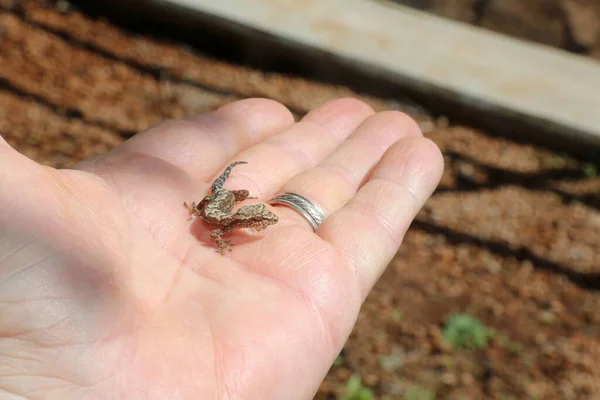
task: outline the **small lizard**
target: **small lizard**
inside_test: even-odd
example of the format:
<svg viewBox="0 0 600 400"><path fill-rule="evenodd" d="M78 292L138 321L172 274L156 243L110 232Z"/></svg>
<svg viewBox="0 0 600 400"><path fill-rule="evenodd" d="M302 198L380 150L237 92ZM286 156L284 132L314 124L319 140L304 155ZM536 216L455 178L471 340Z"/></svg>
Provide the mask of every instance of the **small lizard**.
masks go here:
<svg viewBox="0 0 600 400"><path fill-rule="evenodd" d="M192 219L198 217L215 228L211 232L211 236L217 244L219 253L224 254L226 249L231 251L233 246L230 241L223 239L223 237L238 229L251 228L258 231L278 222L278 216L273 213L263 204L259 204L240 207L236 212L232 211L236 202L255 198L249 196L249 190L227 190L222 187L234 166L248 163L244 161L237 161L230 164L221 175L214 182L211 188L211 194L204 197L198 205L194 201L190 205L183 203L190 213Z"/></svg>

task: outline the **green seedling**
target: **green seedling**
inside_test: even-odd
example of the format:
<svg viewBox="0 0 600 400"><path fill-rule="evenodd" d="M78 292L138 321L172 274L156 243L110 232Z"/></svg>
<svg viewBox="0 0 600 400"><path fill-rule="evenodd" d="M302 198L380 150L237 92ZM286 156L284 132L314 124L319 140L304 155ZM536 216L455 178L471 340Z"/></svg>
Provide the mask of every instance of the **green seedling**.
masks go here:
<svg viewBox="0 0 600 400"><path fill-rule="evenodd" d="M584 163L582 166L582 170L585 177L590 179L594 178L598 176L598 169L596 165L592 163Z"/></svg>
<svg viewBox="0 0 600 400"><path fill-rule="evenodd" d="M397 309L392 309L391 314L391 320L395 322L399 322L402 318L403 314L401 310Z"/></svg>
<svg viewBox="0 0 600 400"><path fill-rule="evenodd" d="M558 153L560 154L554 154L547 157L543 157L542 160L543 166L547 168L558 169L563 168L567 165L568 159L568 155L566 154L562 154Z"/></svg>
<svg viewBox="0 0 600 400"><path fill-rule="evenodd" d="M470 314L463 313L459 314L452 314L446 321L442 334L444 338L451 344L453 349L478 349L485 348L488 344L490 338L494 336L494 331L486 327L476 318Z"/></svg>
<svg viewBox="0 0 600 400"><path fill-rule="evenodd" d="M514 341L510 341L507 345L507 347L511 353L515 354L516 355L520 354L522 351L522 347L521 343Z"/></svg>
<svg viewBox="0 0 600 400"><path fill-rule="evenodd" d="M405 400L435 400L435 393L428 389L418 385L411 385L407 390L404 397Z"/></svg>
<svg viewBox="0 0 600 400"><path fill-rule="evenodd" d="M554 323L556 319L555 315L552 311L548 310L544 310L546 311L542 311L540 318L543 323L547 325L550 325Z"/></svg>
<svg viewBox="0 0 600 400"><path fill-rule="evenodd" d="M346 394L339 400L374 400L374 395L371 389L367 387L362 384L361 379L359 375L354 375L349 378L346 388Z"/></svg>
<svg viewBox="0 0 600 400"><path fill-rule="evenodd" d="M42 140L40 136L36 134L32 134L27 137L27 139L28 143L32 145L38 145L40 144Z"/></svg>
<svg viewBox="0 0 600 400"><path fill-rule="evenodd" d="M337 367L341 366L343 362L343 358L341 354L339 354L336 358L333 363L333 366Z"/></svg>
<svg viewBox="0 0 600 400"><path fill-rule="evenodd" d="M383 356L379 357L378 361L381 368L386 371L391 372L397 371L397 370L401 369L405 361L405 355L404 350L400 347L393 350L390 354Z"/></svg>

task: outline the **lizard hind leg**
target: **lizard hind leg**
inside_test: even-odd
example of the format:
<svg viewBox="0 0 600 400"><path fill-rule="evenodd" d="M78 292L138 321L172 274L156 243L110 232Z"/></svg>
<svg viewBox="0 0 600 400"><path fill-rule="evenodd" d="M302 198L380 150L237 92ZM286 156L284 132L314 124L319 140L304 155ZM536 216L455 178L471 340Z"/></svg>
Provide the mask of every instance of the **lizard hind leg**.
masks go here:
<svg viewBox="0 0 600 400"><path fill-rule="evenodd" d="M229 233L221 229L216 229L211 232L211 236L214 240L217 245L217 250L220 254L224 255L226 250L232 251L233 245L230 241L223 239L222 235L223 236Z"/></svg>

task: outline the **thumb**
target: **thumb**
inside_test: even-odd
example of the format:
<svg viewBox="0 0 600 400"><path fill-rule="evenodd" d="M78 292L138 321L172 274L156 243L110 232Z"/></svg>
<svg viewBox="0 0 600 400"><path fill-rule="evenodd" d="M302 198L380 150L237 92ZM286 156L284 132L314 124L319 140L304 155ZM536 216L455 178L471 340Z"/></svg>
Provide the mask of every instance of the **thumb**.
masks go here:
<svg viewBox="0 0 600 400"><path fill-rule="evenodd" d="M5 249L4 244L16 246L13 250L17 251L26 243L36 242L37 249L40 243L45 244L44 249L50 248L57 253L68 254L71 260L86 260L88 269L116 263L115 259L128 241L122 232L126 232L127 220L120 207L119 199L102 184L100 178L90 173L68 169L58 170L38 163L13 149L5 140L0 137L0 253ZM0 255L0 283L4 274L9 273L3 259Z"/></svg>

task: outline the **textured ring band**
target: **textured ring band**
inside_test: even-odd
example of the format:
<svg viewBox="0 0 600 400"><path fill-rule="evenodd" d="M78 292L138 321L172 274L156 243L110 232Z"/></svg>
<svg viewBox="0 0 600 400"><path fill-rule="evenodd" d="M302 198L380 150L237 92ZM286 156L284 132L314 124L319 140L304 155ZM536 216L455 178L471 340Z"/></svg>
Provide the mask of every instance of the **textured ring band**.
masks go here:
<svg viewBox="0 0 600 400"><path fill-rule="evenodd" d="M280 204L291 207L300 213L310 224L314 231L316 231L325 219L325 216L321 210L313 203L309 200L297 194L288 192L279 195L268 201L268 204Z"/></svg>

